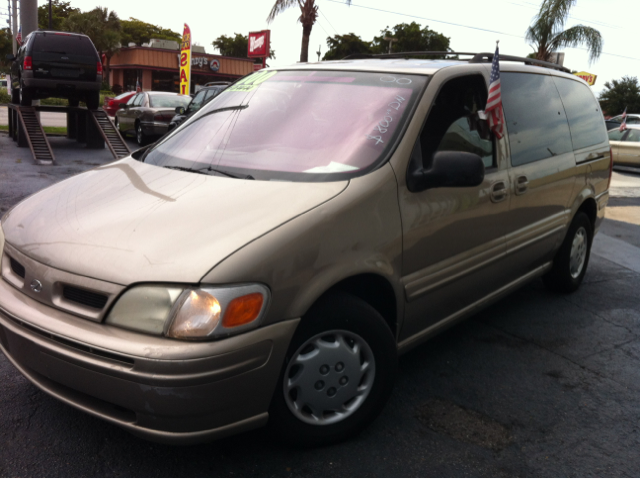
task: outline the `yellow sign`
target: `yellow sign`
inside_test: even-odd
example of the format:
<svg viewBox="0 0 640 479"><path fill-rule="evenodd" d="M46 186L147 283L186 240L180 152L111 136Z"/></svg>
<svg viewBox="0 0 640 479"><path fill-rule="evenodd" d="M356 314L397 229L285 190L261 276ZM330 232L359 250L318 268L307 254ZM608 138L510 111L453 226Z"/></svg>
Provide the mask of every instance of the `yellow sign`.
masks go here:
<svg viewBox="0 0 640 479"><path fill-rule="evenodd" d="M578 72L573 74L581 78L587 82L590 86L594 85L596 81L597 75L596 75L586 72L582 71L584 72Z"/></svg>
<svg viewBox="0 0 640 479"><path fill-rule="evenodd" d="M185 23L184 26L183 35L181 45L179 66L180 68L180 93L184 95L190 95L190 80L191 58L191 35L189 26Z"/></svg>

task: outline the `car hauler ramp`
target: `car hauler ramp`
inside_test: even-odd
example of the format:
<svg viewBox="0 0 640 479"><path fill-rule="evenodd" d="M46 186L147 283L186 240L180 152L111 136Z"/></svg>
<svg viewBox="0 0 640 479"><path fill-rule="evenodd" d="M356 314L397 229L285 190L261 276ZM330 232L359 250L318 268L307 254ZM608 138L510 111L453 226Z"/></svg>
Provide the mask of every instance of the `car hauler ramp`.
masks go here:
<svg viewBox="0 0 640 479"><path fill-rule="evenodd" d="M103 149L106 145L114 157L118 159L128 156L131 152L129 148L103 109L89 110L85 108L57 106L22 106L14 104L7 104L9 116L9 133L13 140L18 142L19 147L30 147L36 164L50 165L55 164L55 158L50 145L39 118L36 112L45 112L64 113L67 117L67 138L86 144L87 149Z"/></svg>
<svg viewBox="0 0 640 479"><path fill-rule="evenodd" d="M13 139L18 141L18 146L29 146L37 164L46 165L50 165L55 164L55 158L53 152L37 115L34 107L22 106L8 104L9 110L9 132Z"/></svg>
<svg viewBox="0 0 640 479"><path fill-rule="evenodd" d="M91 110L90 115L102 136L107 146L115 158L118 159L128 156L131 152L113 123L106 113L101 109L99 110Z"/></svg>

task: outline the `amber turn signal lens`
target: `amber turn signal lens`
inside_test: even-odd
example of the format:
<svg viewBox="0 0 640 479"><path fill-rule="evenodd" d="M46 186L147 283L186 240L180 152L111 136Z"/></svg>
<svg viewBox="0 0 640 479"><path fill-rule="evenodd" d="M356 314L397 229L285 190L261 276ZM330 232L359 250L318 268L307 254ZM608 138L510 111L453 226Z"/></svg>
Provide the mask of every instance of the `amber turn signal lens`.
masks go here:
<svg viewBox="0 0 640 479"><path fill-rule="evenodd" d="M233 299L229 304L226 309L222 323L225 328L231 328L241 326L249 323L258 318L264 302L263 295L259 293L252 293L250 294Z"/></svg>

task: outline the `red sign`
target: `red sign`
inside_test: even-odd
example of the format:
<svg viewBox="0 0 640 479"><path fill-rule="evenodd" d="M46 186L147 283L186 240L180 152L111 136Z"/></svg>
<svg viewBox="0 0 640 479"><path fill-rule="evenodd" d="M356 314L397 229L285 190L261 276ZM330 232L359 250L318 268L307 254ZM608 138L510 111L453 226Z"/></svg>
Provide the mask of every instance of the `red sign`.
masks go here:
<svg viewBox="0 0 640 479"><path fill-rule="evenodd" d="M264 30L257 32L250 32L248 39L248 58L264 58L269 56L270 48L270 30Z"/></svg>

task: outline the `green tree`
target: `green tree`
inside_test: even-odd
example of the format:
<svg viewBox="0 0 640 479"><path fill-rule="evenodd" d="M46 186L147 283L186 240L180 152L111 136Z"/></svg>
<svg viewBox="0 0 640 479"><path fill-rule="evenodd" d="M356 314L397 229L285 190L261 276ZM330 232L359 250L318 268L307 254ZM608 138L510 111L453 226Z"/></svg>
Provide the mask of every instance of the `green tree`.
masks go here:
<svg viewBox="0 0 640 479"><path fill-rule="evenodd" d="M97 7L92 10L87 12L77 12L70 14L63 24L65 30L73 32L82 33L90 37L98 51L106 56L105 73L104 78L108 80L110 69L110 58L119 50L121 41L121 23L116 12L113 11L109 12L107 8Z"/></svg>
<svg viewBox="0 0 640 479"><path fill-rule="evenodd" d="M327 38L327 45L329 49L323 57L323 60L338 60L344 58L349 55L358 53L367 54L371 54L371 42L363 41L360 36L356 36L353 32L345 35L336 35Z"/></svg>
<svg viewBox="0 0 640 479"><path fill-rule="evenodd" d="M590 63L598 59L602 51L603 40L598 30L582 25L577 25L565 30L563 30L569 15L569 11L577 0L543 0L539 12L534 19L533 23L526 32L526 39L531 45L538 60L549 61L551 54L565 47L575 47L579 45L586 45L589 52Z"/></svg>
<svg viewBox="0 0 640 479"><path fill-rule="evenodd" d="M152 38L157 39L175 41L181 43L182 34L159 26L147 23L132 17L127 20L120 20L122 28L121 37L122 46L127 46L130 42L140 46L144 43L148 43Z"/></svg>
<svg viewBox="0 0 640 479"><path fill-rule="evenodd" d="M624 76L621 80L613 80L604 84L605 89L601 93L599 98L602 108L607 114L614 115L622 113L626 107L628 112L640 112L640 86L637 77Z"/></svg>
<svg viewBox="0 0 640 479"><path fill-rule="evenodd" d="M0 71L7 72L9 71L11 62L6 61L6 55L13 53L12 46L12 37L11 32L8 28L0 29L0 67L2 68Z"/></svg>
<svg viewBox="0 0 640 479"><path fill-rule="evenodd" d="M389 41L383 38L388 37L397 39L392 45L392 53L399 52L432 51L450 51L450 38L431 30L426 25L423 29L416 21L409 24L404 23L394 26L392 32L388 26L385 30L381 30L381 35L373 38L372 49L373 53L388 53L389 45ZM441 58L444 56L432 55L424 58Z"/></svg>
<svg viewBox="0 0 640 479"><path fill-rule="evenodd" d="M312 29L318 17L318 7L315 3L315 0L276 0L267 19L268 24L272 22L278 14L294 6L298 6L301 10L301 14L298 20L302 25L303 29L300 60L302 62L307 62L308 58L309 40ZM344 0L349 6L352 0Z"/></svg>
<svg viewBox="0 0 640 479"><path fill-rule="evenodd" d="M71 7L71 2L68 2L60 0L52 0L52 29L60 31L64 30L64 22L71 14L81 12L78 8ZM38 25L39 29L49 30L49 5L48 1L38 7Z"/></svg>
<svg viewBox="0 0 640 479"><path fill-rule="evenodd" d="M221 55L239 58L247 58L248 52L248 36L237 33L232 37L230 36L222 35L215 39L211 44L217 49L218 49ZM275 59L275 51L271 49L270 54L268 58ZM256 63L260 62L260 59L255 59Z"/></svg>

